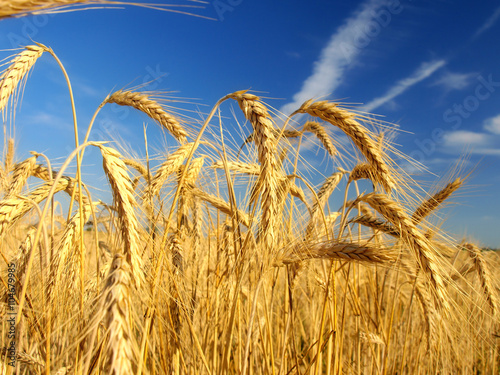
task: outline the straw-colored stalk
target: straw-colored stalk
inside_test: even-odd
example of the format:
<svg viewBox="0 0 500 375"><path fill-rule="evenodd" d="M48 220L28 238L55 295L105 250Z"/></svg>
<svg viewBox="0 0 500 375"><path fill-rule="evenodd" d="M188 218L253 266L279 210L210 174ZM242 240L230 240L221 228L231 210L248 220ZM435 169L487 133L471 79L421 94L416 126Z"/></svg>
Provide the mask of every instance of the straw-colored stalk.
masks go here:
<svg viewBox="0 0 500 375"><path fill-rule="evenodd" d="M114 103L123 106L130 106L146 114L152 119L165 128L181 143L185 143L188 134L178 119L174 116L166 112L160 104L145 93L119 90L113 93L106 101L108 103Z"/></svg>

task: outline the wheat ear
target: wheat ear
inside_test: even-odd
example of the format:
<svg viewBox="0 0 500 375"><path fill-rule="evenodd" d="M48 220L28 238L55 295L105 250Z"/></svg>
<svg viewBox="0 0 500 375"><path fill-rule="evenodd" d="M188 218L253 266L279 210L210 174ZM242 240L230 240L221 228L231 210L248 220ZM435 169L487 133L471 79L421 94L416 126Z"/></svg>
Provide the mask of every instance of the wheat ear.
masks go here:
<svg viewBox="0 0 500 375"><path fill-rule="evenodd" d="M357 121L357 115L344 109L339 107L338 104L325 101L319 101L315 102L308 100L296 111L292 115L296 113L306 113L312 116L321 118L322 120L326 121L339 128L348 136L369 162L372 166L378 181L384 188L388 193L392 188L394 184L391 173L382 156L381 152L373 139L368 134L368 130Z"/></svg>
<svg viewBox="0 0 500 375"><path fill-rule="evenodd" d="M52 183L47 183L33 191L24 199L15 197L6 199L0 202L0 237L4 234L7 228L11 227L28 212L33 208L32 202L38 204L42 202L47 196L52 187ZM68 187L69 182L67 179L61 178L57 183L55 193L64 190Z"/></svg>
<svg viewBox="0 0 500 375"><path fill-rule="evenodd" d="M9 100L14 93L19 83L26 76L37 60L43 53L47 47L35 45L25 46L24 51L20 52L15 58L11 60L9 67L4 71L0 77L0 111L4 110Z"/></svg>
<svg viewBox="0 0 500 375"><path fill-rule="evenodd" d="M132 107L146 114L152 119L165 128L181 143L185 143L188 134L177 118L167 113L159 103L151 98L150 96L144 93L129 91L124 91L120 90L113 93L106 101L108 103L114 103L119 105Z"/></svg>
<svg viewBox="0 0 500 375"><path fill-rule="evenodd" d="M330 137L323 126L317 122L313 121L307 121L303 127L303 132L310 132L314 134L323 145L326 151L332 156L334 156L338 153Z"/></svg>
<svg viewBox="0 0 500 375"><path fill-rule="evenodd" d="M385 221L370 214L365 214L352 219L350 222L356 223L382 232L390 235L396 237L400 237L400 231L391 224Z"/></svg>
<svg viewBox="0 0 500 375"><path fill-rule="evenodd" d="M401 231L401 235L403 239L407 244L413 253L416 259L431 281L435 288L441 302L449 309L446 296L446 291L440 269L437 266L435 258L431 252L431 245L428 240L416 227L414 223L397 203L386 196L381 194L370 193L359 198L367 203Z"/></svg>
<svg viewBox="0 0 500 375"><path fill-rule="evenodd" d="M130 312L131 306L130 294L131 280L133 272L124 255L116 254L113 259L111 268L106 280L102 296L103 308L105 312L104 323L108 333L107 344L105 350L105 370L107 374L121 375L130 374L134 373L134 345L131 327L131 316Z"/></svg>
<svg viewBox="0 0 500 375"><path fill-rule="evenodd" d="M278 264L288 264L302 261L308 259L338 259L350 261L362 261L372 263L393 262L396 258L394 253L388 250L375 247L365 244L361 244L327 241L321 241L319 242L308 242L292 247L292 249L285 251L285 255L281 258Z"/></svg>
<svg viewBox="0 0 500 375"><path fill-rule="evenodd" d="M103 158L103 168L107 176L111 186L114 200L118 215L118 219L121 233L124 243L124 251L126 258L132 269L132 274L138 288L144 279L139 239L139 226L134 208L138 205L134 197L134 192L127 168L125 164L121 159L121 154L115 150L101 145L100 147Z"/></svg>
<svg viewBox="0 0 500 375"><path fill-rule="evenodd" d="M484 292L487 300L493 312L494 316L498 316L498 305L497 296L491 282L492 278L489 268L482 254L481 250L472 244L466 244L462 246L469 251L470 255L473 260Z"/></svg>
<svg viewBox="0 0 500 375"><path fill-rule="evenodd" d="M191 150L194 144L192 143L188 143L181 146L174 152L168 156L166 161L157 169L152 179L148 188L148 193L152 196L158 194L166 179L172 174L178 171L178 170Z"/></svg>
<svg viewBox="0 0 500 375"><path fill-rule="evenodd" d="M36 164L37 157L33 156L15 165L12 174L11 182L7 192L6 197L11 197L19 194L26 183L28 179L31 175L32 171Z"/></svg>
<svg viewBox="0 0 500 375"><path fill-rule="evenodd" d="M237 209L236 208L232 209L230 204L229 204L222 199L216 196L211 195L207 193L200 189L194 187L191 189L191 193L199 198L204 201L210 204L217 209L230 217L234 217L239 222L248 227L250 226L251 219L249 215L244 212Z"/></svg>
<svg viewBox="0 0 500 375"><path fill-rule="evenodd" d="M237 101L241 109L248 121L252 124L254 131L254 138L258 153L258 159L261 166L261 171L257 185L262 187L261 203L262 213L260 224L259 239L263 240L266 247L269 250L273 249L276 241L275 230L279 228L278 205L279 195L278 191L280 178L279 177L279 164L276 157L276 145L277 141L275 136L273 123L266 108L257 96L243 92L236 92L227 96Z"/></svg>
<svg viewBox="0 0 500 375"><path fill-rule="evenodd" d="M260 175L260 166L257 164L252 164L240 162L231 162L229 161L226 163L228 170L233 171L239 173L251 175ZM212 165L213 168L220 169L225 169L223 161L218 161Z"/></svg>
<svg viewBox="0 0 500 375"><path fill-rule="evenodd" d="M463 179L458 178L448 184L441 190L425 201L421 203L412 216L412 220L416 223L420 222L441 204L459 188L463 183Z"/></svg>
<svg viewBox="0 0 500 375"><path fill-rule="evenodd" d="M321 187L318 191L316 195L317 199L314 200L313 206L311 212L311 217L308 224L306 231L306 235L309 236L312 234L314 228L317 223L318 219L323 212L323 208L326 203L333 192L339 183L341 179L345 172L340 171L334 173L325 179Z"/></svg>

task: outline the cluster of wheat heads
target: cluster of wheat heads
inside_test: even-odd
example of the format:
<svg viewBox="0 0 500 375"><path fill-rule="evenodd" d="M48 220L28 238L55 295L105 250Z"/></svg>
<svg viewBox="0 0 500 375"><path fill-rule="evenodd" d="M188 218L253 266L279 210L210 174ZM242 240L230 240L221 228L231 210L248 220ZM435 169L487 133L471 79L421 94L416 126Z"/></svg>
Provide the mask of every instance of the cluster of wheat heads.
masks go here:
<svg viewBox="0 0 500 375"><path fill-rule="evenodd" d="M436 210L464 183L461 177L422 197L415 182L394 164L392 144L365 117L330 101L307 101L286 119L281 119L259 97L244 91L231 93L219 100L201 124L189 124L148 93L122 89L105 98L89 124L87 135L63 165L54 168L49 159L35 152L28 159L16 161L14 140L6 138L1 166L0 234L1 258L2 371L10 371L7 315L13 299L16 310L15 356L18 373L138 374L143 373L242 374L439 373L498 373L498 291L495 272L498 261L495 253L482 251L475 245L452 240L432 224ZM155 158L132 158L112 143L86 142L99 109L111 105L131 106L158 124L178 145ZM39 57L46 52L57 58L51 49L40 44L26 47L15 56L0 77L0 109L7 114L18 88ZM102 172L107 178L113 201L107 203L94 199L81 176L86 147L98 147L102 156ZM245 150L232 146L221 113L232 102L242 110ZM326 162L314 170L307 167L305 139L325 149ZM15 264L15 288L9 296L7 265ZM76 162L76 175L68 174L67 165Z"/></svg>

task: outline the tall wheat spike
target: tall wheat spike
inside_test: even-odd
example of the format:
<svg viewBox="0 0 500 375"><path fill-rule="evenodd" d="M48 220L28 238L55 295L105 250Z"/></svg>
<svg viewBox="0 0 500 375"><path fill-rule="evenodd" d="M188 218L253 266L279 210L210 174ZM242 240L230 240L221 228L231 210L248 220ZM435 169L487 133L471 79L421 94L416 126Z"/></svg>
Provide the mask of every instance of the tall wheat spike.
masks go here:
<svg viewBox="0 0 500 375"><path fill-rule="evenodd" d="M258 96L239 91L229 95L229 97L237 101L241 109L248 121L252 124L254 131L255 142L258 152L258 157L261 169L257 186L262 186L261 202L262 214L259 238L263 240L267 250L272 251L277 240L275 231L279 229L278 201L279 197L278 188L278 182L280 179L280 168L277 159L276 140L273 123L267 109L261 102Z"/></svg>
<svg viewBox="0 0 500 375"><path fill-rule="evenodd" d="M131 300L130 291L132 278L138 278L132 274L132 271L126 259L127 257L121 254L116 254L113 259L110 271L105 282L105 287L102 293L102 305L105 312L104 322L108 335L104 356L105 362L105 370L107 374L120 375L134 374L135 357L134 352L134 338L131 327Z"/></svg>
<svg viewBox="0 0 500 375"><path fill-rule="evenodd" d="M127 168L120 153L111 148L103 146L99 146L103 157L103 168L107 176L111 186L114 200L118 215L120 230L124 243L124 253L127 261L130 265L132 269L132 277L139 288L144 279L139 239L139 225L135 211L137 203L134 197L134 192Z"/></svg>
<svg viewBox="0 0 500 375"><path fill-rule="evenodd" d="M0 111L4 110L9 100L14 93L20 81L26 76L37 60L43 53L47 47L35 45L25 46L25 49L16 56L10 63L9 67L4 71L0 77ZM4 9L1 6L0 9Z"/></svg>
<svg viewBox="0 0 500 375"><path fill-rule="evenodd" d="M312 234L315 227L317 225L318 219L323 212L323 208L331 195L341 180L345 172L341 171L334 173L325 179L321 187L316 194L317 200L313 197L314 201L311 212L311 217L308 224L306 231L306 235L308 238Z"/></svg>

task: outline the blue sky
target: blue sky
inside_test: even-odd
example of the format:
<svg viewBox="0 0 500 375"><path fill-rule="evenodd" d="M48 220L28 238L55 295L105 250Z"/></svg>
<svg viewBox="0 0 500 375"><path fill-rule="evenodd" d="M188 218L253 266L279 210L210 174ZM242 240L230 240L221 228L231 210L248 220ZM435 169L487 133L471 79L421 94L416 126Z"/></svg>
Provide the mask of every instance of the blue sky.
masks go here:
<svg viewBox="0 0 500 375"><path fill-rule="evenodd" d="M216 0L189 11L212 20L143 8L101 9L4 20L0 22L0 46L2 59L13 55L10 49L36 41L51 47L63 62L72 81L81 131L84 132L93 112L107 94L113 90L157 80L145 87L149 90L175 91L178 97L191 98L192 108L206 113L220 97L237 90L252 89L267 97L266 102L288 114L308 98L325 98L358 104L358 109L381 115L383 120L400 125L397 141L399 149L426 165L431 173L414 175L426 189L446 182L446 174L466 152L467 157L462 167L465 172L473 171L466 185L443 211L444 228L460 237L465 236L487 246L500 247L500 200L497 193L500 182L500 6L498 2L390 0L344 1L280 1ZM17 113L15 129L19 160L27 156L30 150L44 152L52 159L62 161L72 149L73 134L68 95L64 80L53 59L46 55L38 61L27 82L22 103ZM142 157L144 146L142 125L147 119L131 111L109 107L100 115L92 139L99 139L99 134L119 130L121 136ZM102 183L93 172L94 159L91 153L86 161L87 180L97 186ZM165 142L150 123L148 137L152 146L161 149ZM194 1L177 3L197 5Z"/></svg>

